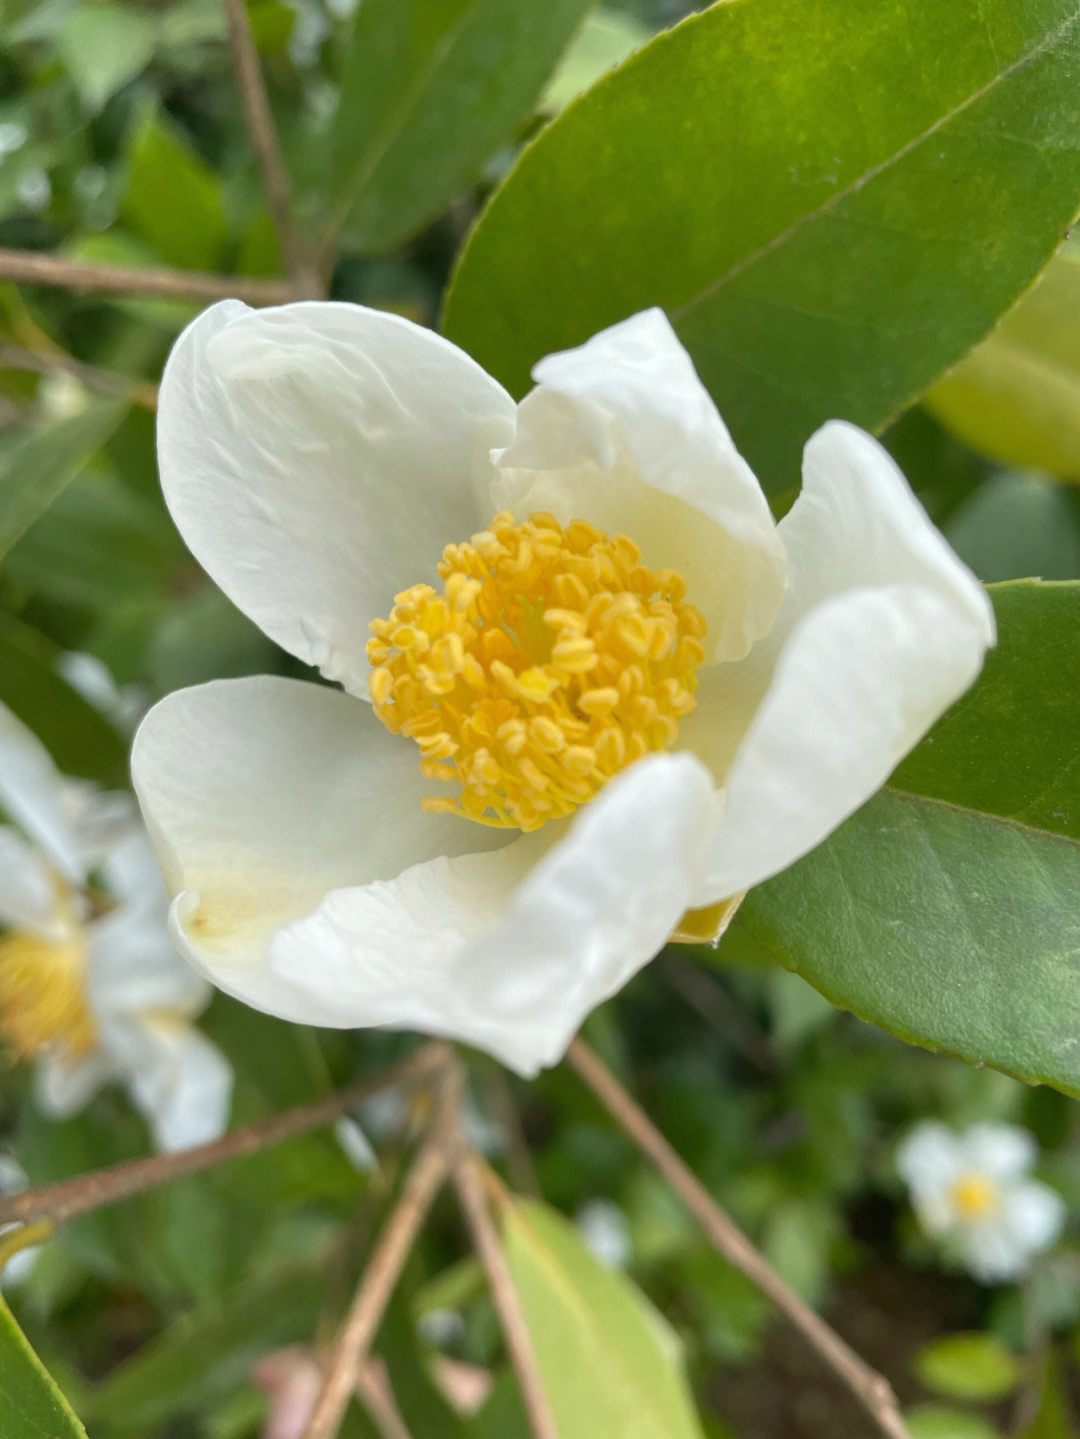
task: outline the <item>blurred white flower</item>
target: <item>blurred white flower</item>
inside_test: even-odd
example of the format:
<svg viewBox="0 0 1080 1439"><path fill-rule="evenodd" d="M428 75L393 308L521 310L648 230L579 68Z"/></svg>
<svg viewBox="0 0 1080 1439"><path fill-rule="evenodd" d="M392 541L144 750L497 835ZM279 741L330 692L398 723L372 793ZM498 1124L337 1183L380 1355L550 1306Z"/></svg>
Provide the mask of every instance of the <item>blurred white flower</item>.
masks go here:
<svg viewBox="0 0 1080 1439"><path fill-rule="evenodd" d="M623 1211L610 1200L595 1199L586 1203L577 1214L575 1222L584 1243L591 1253L603 1263L612 1268L624 1268L631 1258L632 1250L628 1221Z"/></svg>
<svg viewBox="0 0 1080 1439"><path fill-rule="evenodd" d="M881 785L897 762L978 673L995 628L987 596L930 523L890 458L866 433L829 423L807 443L802 496L779 527L662 312L647 311L536 367L537 388L519 405L457 347L399 317L341 303L306 303L258 311L230 301L208 310L181 335L162 377L157 445L166 501L193 554L229 596L277 642L345 690L269 677L216 682L169 696L142 721L132 759L136 786L174 902L173 929L186 954L220 987L268 1013L319 1026L398 1026L467 1040L528 1076L558 1060L582 1019L656 954L688 909L720 908L813 848Z"/></svg>
<svg viewBox="0 0 1080 1439"><path fill-rule="evenodd" d="M62 1117L82 1108L105 1082L124 1083L162 1149L178 1148L215 1138L227 1123L232 1077L226 1059L190 1022L206 1005L211 989L177 952L167 932L168 900L146 835L131 799L63 778L36 737L6 708L0 705L0 812L10 823L0 823L0 1045L35 1064L36 1097L45 1112Z"/></svg>
<svg viewBox="0 0 1080 1439"><path fill-rule="evenodd" d="M11 1256L0 1271L0 1285L14 1287L23 1282L33 1265L40 1246L35 1246L21 1249ZM27 1176L11 1155L0 1151L0 1196L16 1194L27 1187ZM20 1226L2 1225L0 1229L0 1244L10 1229Z"/></svg>
<svg viewBox="0 0 1080 1439"><path fill-rule="evenodd" d="M898 1148L895 1167L910 1190L913 1205L924 1231L942 1241L946 1249L977 1278L987 1283L1019 1278L1027 1271L1032 1256L1049 1248L1060 1234L1067 1214L1063 1200L1050 1186L1026 1177L1038 1154L1032 1136L1020 1127L982 1123L957 1134L940 1123L930 1121L917 1125Z"/></svg>

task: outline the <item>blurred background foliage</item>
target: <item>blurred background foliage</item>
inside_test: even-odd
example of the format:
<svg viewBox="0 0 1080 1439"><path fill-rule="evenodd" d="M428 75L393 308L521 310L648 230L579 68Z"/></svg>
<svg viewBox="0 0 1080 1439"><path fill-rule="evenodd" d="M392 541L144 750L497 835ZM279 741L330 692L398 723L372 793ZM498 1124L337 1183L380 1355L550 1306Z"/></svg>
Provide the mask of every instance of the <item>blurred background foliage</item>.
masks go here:
<svg viewBox="0 0 1080 1439"><path fill-rule="evenodd" d="M893 1381L921 1439L1074 1436L1080 1371L1080 1116L1074 1100L904 1044L834 1008L734 925L716 952L671 949L588 1022L586 1035L784 1277ZM126 783L126 732L71 685L62 656L85 651L144 704L173 688L217 676L293 671L293 666L201 574L177 537L157 491L153 389L173 339L204 301L0 281L0 697L42 737L62 770L112 786ZM329 296L386 307L433 326L461 247L485 201L549 117L690 7L668 0L586 6L584 0L362 3L332 0L255 0L247 6L303 232L313 238ZM324 1131L74 1222L43 1248L11 1299L24 1330L95 1439L246 1439L259 1433L270 1401L255 1372L265 1355L331 1334L394 1190L416 1115L360 1116L380 1159L360 1170ZM0 246L88 263L212 272L255 283L280 279L286 266L244 122L221 7L213 0L7 0L0 21ZM616 1258L677 1330L710 1439L872 1433L847 1396L773 1321L765 1301L714 1254L668 1191L566 1070L524 1086L478 1061L471 1095L495 1163L519 1192L535 1193L593 1233L598 1215L616 1235ZM995 333L885 432L885 440L949 541L984 581L1080 579L1080 418L1080 249L1073 240ZM924 1117L1026 1124L1044 1149L1043 1174L1068 1201L1073 1227L1023 1286L986 1287L949 1273L916 1227L891 1163L898 1137ZM439 1205L384 1327L379 1347L414 1439L515 1439L527 1433L479 1270L450 1205ZM399 1036L302 1031L216 997L203 1025L236 1067L235 1124L277 1111L386 1065L409 1047ZM75 1174L148 1150L144 1125L115 1090L63 1124L39 1115L21 1069L0 1075L0 1134L34 1184ZM467 1365L493 1382L469 1416L445 1397ZM618 1299L603 1320L615 1334L634 1321ZM782 509L791 497L776 475L762 476ZM357 1407L347 1434L377 1433ZM572 1273L585 1260L551 1240Z"/></svg>

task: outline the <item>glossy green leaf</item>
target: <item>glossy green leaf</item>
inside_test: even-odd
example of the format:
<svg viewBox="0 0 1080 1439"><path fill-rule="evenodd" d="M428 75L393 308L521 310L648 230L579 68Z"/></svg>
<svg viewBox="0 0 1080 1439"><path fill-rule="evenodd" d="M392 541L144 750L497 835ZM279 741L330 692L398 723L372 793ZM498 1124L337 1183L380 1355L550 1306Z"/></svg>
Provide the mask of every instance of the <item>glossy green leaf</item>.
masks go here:
<svg viewBox="0 0 1080 1439"><path fill-rule="evenodd" d="M38 426L0 450L0 558L60 494L118 426L127 408L124 402L112 399L93 402L81 413Z"/></svg>
<svg viewBox="0 0 1080 1439"><path fill-rule="evenodd" d="M893 775L889 786L797 865L749 893L734 923L837 1004L910 1040L1080 1094L1080 791L1080 734L1074 702L1080 680L1080 585L1021 582L993 590L1000 639L978 684L937 725Z"/></svg>
<svg viewBox="0 0 1080 1439"><path fill-rule="evenodd" d="M912 1360L913 1372L922 1384L933 1392L948 1398L991 1402L1005 1397L1017 1386L1023 1374L1023 1363L994 1335L982 1331L950 1334L919 1349Z"/></svg>
<svg viewBox="0 0 1080 1439"><path fill-rule="evenodd" d="M631 1439L701 1439L702 1432L684 1375L679 1341L666 1322L624 1274L603 1265L586 1248L579 1235L565 1219L540 1202L519 1200L506 1208L501 1217L505 1253L561 1439L592 1439L601 1434Z"/></svg>
<svg viewBox="0 0 1080 1439"><path fill-rule="evenodd" d="M153 247L170 264L200 270L214 270L222 263L227 234L220 180L175 129L152 113L148 113L132 139L128 153L127 184L122 206L123 217L139 237Z"/></svg>
<svg viewBox="0 0 1080 1439"><path fill-rule="evenodd" d="M1061 248L1036 283L993 331L928 392L923 403L967 445L1003 463L1038 468L1068 479L1080 480L1080 241L1072 239Z"/></svg>
<svg viewBox="0 0 1080 1439"><path fill-rule="evenodd" d="M716 5L657 38L568 108L522 155L476 227L459 264L445 312L444 330L516 393L526 390L531 363L649 305L666 309L745 455L773 492L792 484L804 440L831 415L878 429L983 336L1047 263L1080 204L1080 111L1075 102L1080 13L1076 0L957 0L852 6L844 0L753 0Z"/></svg>
<svg viewBox="0 0 1080 1439"><path fill-rule="evenodd" d="M334 125L332 185L344 217L347 244L362 251L386 251L441 212L510 136L514 124L531 108L588 6L589 0L552 0L540 7L531 0L367 0L358 7Z"/></svg>
<svg viewBox="0 0 1080 1439"><path fill-rule="evenodd" d="M1080 579L1080 488L1060 484L1045 474L1007 471L996 474L968 498L942 528L957 554L987 583L1029 577L1051 580Z"/></svg>
<svg viewBox="0 0 1080 1439"><path fill-rule="evenodd" d="M29 627L5 615L0 615L0 698L41 740L62 773L92 779L106 785L119 785L127 782L128 764L128 743L110 721L62 677L56 666L62 654L52 642Z"/></svg>
<svg viewBox="0 0 1080 1439"><path fill-rule="evenodd" d="M0 1439L86 1439L86 1431L35 1354L13 1318L4 1300L0 1296Z"/></svg>

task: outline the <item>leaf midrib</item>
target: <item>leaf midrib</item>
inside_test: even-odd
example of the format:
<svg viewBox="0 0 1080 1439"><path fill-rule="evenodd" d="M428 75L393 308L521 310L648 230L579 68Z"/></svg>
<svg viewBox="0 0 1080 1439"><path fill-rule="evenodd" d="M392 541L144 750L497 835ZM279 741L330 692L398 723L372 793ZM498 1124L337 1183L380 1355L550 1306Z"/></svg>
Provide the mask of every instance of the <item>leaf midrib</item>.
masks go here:
<svg viewBox="0 0 1080 1439"><path fill-rule="evenodd" d="M876 165L863 172L817 207L805 212L783 230L753 251L743 256L684 305L668 308L667 313L673 324L689 316L742 274L788 242L792 237L836 208L844 201L899 162L1019 70L1050 50L1080 22L1080 7L1038 42L999 71L988 81Z"/></svg>
<svg viewBox="0 0 1080 1439"><path fill-rule="evenodd" d="M1010 829L1033 839L1056 842L1080 853L1080 839L1025 822L1012 816L1004 816L972 806L945 800L937 797L886 785L880 792L905 802L934 808Z"/></svg>

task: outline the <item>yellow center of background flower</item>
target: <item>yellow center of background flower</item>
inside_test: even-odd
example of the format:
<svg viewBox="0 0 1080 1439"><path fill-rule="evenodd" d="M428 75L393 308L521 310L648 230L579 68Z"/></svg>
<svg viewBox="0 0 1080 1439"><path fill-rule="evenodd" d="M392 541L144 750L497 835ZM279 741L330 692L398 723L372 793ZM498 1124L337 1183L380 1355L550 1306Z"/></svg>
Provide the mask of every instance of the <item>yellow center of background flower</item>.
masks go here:
<svg viewBox="0 0 1080 1439"><path fill-rule="evenodd" d="M704 655L705 621L684 599L686 582L675 570L650 570L640 563L640 549L624 535L608 536L580 519L563 528L549 513L533 513L524 524L505 511L467 543L446 546L438 570L444 593L423 582L397 595L389 618L372 621L370 692L376 713L388 728L417 742L424 777L459 785L458 795L423 799L425 810L456 813L483 823L531 831L549 819L564 816L592 797L614 774L649 752L667 750L676 740L678 720L695 707L696 670Z"/></svg>
<svg viewBox="0 0 1080 1439"><path fill-rule="evenodd" d="M968 1174L960 1177L951 1187L950 1196L952 1206L961 1219L969 1221L981 1218L993 1210L997 1202L997 1191L995 1186L980 1174Z"/></svg>
<svg viewBox="0 0 1080 1439"><path fill-rule="evenodd" d="M17 931L0 935L0 1037L19 1058L31 1058L53 1045L63 1046L73 1058L82 1057L95 1046L95 1028L84 990L85 953L82 938L78 933L59 941Z"/></svg>

